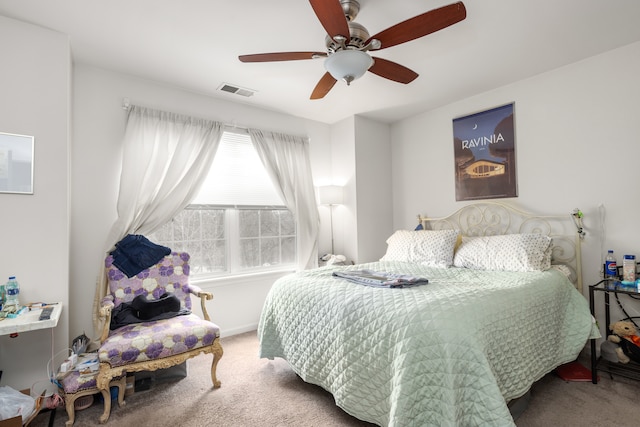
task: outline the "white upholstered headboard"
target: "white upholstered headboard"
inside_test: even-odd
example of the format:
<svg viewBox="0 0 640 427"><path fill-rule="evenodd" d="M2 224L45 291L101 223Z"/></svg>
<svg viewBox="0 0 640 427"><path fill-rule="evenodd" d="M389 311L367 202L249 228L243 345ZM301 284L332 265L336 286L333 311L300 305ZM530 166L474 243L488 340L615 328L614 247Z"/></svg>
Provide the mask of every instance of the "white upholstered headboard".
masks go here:
<svg viewBox="0 0 640 427"><path fill-rule="evenodd" d="M568 213L564 215L542 215L526 212L504 203L490 202L478 202L463 207L446 217L432 218L418 215L418 220L426 230L453 229L459 230L463 236L483 236L528 233L534 233L546 235L552 238L552 263L567 266L571 272L570 279L578 290L582 293L581 240L583 233L582 228L575 222L574 213Z"/></svg>

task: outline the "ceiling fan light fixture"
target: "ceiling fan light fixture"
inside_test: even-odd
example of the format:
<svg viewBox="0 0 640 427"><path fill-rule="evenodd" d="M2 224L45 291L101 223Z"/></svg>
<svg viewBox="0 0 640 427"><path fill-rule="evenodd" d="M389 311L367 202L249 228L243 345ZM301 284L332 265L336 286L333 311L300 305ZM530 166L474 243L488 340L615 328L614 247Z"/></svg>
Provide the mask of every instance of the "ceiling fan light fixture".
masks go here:
<svg viewBox="0 0 640 427"><path fill-rule="evenodd" d="M324 65L327 71L337 80L344 80L348 85L353 81L361 77L373 64L373 59L365 52L358 50L341 50L329 55L325 60Z"/></svg>

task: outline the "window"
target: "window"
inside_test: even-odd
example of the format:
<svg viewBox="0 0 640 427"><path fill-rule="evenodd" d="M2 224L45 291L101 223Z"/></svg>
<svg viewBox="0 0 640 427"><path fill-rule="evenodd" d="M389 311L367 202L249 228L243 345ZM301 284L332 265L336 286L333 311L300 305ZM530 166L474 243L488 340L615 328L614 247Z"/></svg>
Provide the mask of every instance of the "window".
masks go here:
<svg viewBox="0 0 640 427"><path fill-rule="evenodd" d="M203 276L224 275L267 270L296 265L296 229L295 218L284 206L257 154L247 134L225 132L206 180L193 202L174 218L150 236L150 240L177 250L187 251L191 256L191 274Z"/></svg>

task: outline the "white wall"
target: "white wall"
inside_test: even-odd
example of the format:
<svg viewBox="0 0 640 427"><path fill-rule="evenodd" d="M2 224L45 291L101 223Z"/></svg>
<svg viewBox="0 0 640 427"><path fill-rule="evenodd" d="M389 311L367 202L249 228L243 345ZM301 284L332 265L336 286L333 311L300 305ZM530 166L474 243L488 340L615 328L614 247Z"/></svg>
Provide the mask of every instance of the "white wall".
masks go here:
<svg viewBox="0 0 640 427"><path fill-rule="evenodd" d="M21 287L21 303L58 301L64 304L63 314L56 329L21 333L16 338L0 337L0 370L4 371L0 386L9 385L16 389L29 388L35 381L48 379L46 365L52 353L68 347L69 295L68 289L69 269L69 179L68 175L71 60L68 38L64 35L0 16L0 132L30 135L35 136L35 147L33 195L0 194L0 281L5 282L9 275L16 275Z"/></svg>
<svg viewBox="0 0 640 427"><path fill-rule="evenodd" d="M71 318L71 334L75 336L83 331L91 332L91 308L99 266L112 242L105 241L111 226L115 220L121 158L121 141L125 125L126 113L122 108L123 97L129 98L132 104L235 124L297 135L308 135L310 139L310 154L314 182L327 181L330 168L330 127L324 124L252 107L237 102L237 96L229 95L234 102L204 96L179 89L81 64L74 66L74 140L72 166L71 287L73 311ZM214 321L219 325L224 336L255 329L266 293L275 279L274 274L263 277L250 276L242 280L219 280L195 283L214 294L214 300L206 304Z"/></svg>
<svg viewBox="0 0 640 427"><path fill-rule="evenodd" d="M608 248L615 249L620 263L624 253L640 255L640 235L636 212L640 209L638 162L640 158L640 143L637 126L640 115L640 87L638 76L640 65L640 42L586 60L406 119L392 126L392 150L394 227L399 228L413 227L417 213L440 217L462 206L455 199L452 123L453 118L515 101L516 154L519 197L506 200L534 212L569 213L576 207L584 211L587 236L583 245L583 271L585 288L599 279L602 252ZM598 207L602 202L606 211L606 240L602 242ZM637 303L631 314L640 315Z"/></svg>
<svg viewBox="0 0 640 427"><path fill-rule="evenodd" d="M369 262L379 260L385 253L387 248L386 239L393 233L392 222L393 209L390 202L392 191L392 176L389 164L391 156L390 129L389 125L370 120L362 117L355 117L355 160L357 191L357 230L358 262Z"/></svg>
<svg viewBox="0 0 640 427"><path fill-rule="evenodd" d="M346 256L348 260L356 260L357 256L356 197L355 164L355 118L351 117L343 120L331 126L331 170L332 180L330 184L343 186L344 196L344 204L333 207L333 219L335 243L335 252ZM329 207L322 207L326 211Z"/></svg>
<svg viewBox="0 0 640 427"><path fill-rule="evenodd" d="M331 164L332 184L344 186L344 204L333 207L333 214L335 245L335 252L347 256L347 262L359 263L375 261L382 257L386 250L386 239L392 232L391 181L392 181L390 165L391 151L389 125L358 116L353 116L331 126L332 160ZM321 207L321 213L328 217L329 207Z"/></svg>

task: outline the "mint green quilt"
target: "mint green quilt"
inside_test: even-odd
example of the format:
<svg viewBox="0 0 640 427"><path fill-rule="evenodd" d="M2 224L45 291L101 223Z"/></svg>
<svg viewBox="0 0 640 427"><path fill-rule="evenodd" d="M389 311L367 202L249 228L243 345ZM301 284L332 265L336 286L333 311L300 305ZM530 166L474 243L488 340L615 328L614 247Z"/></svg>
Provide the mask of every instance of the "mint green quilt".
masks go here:
<svg viewBox="0 0 640 427"><path fill-rule="evenodd" d="M304 271L281 278L273 286L266 300L259 324L260 358L284 358L304 381L321 386L333 395L338 406L357 418L383 426L515 426L506 403L526 393L534 382L561 364L575 360L591 335L593 323L586 300L560 271L553 269L543 272L492 272L453 268L431 268L402 262L378 262L346 267L329 267ZM384 289L355 284L331 275L337 269L368 269L427 277L430 284L410 288Z"/></svg>

